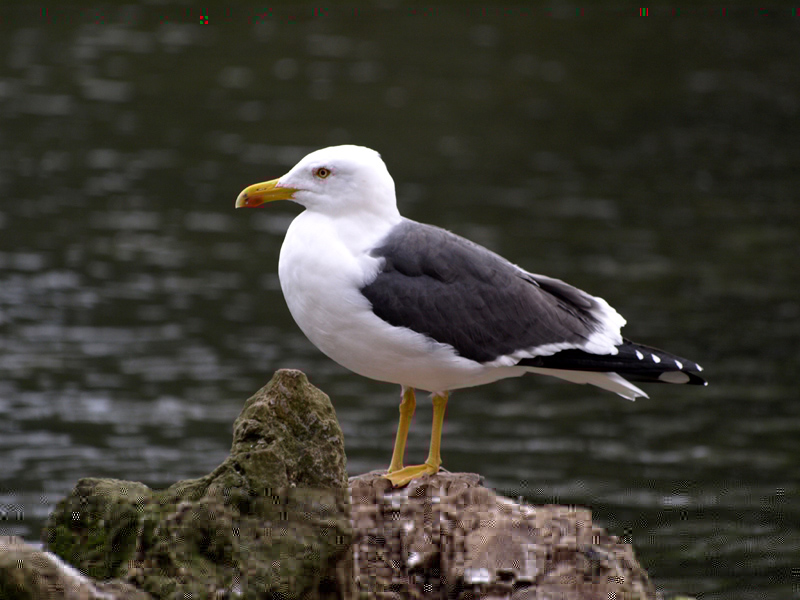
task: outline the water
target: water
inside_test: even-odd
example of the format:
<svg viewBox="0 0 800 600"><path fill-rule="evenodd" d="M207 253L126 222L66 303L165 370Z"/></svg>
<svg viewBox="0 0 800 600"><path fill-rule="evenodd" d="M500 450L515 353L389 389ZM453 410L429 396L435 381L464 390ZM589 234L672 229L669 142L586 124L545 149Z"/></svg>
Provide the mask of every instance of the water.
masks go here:
<svg viewBox="0 0 800 600"><path fill-rule="evenodd" d="M797 21L782 13L771 18L573 18L435 11L424 14L389 8L358 14L335 12L210 13L207 27L188 9L125 7L106 11L1 9L0 40L0 499L3 532L36 539L47 512L83 476L114 476L158 486L207 473L223 459L231 443L231 425L245 400L280 367L300 368L332 398L345 433L350 473L385 467L391 452L400 390L349 374L314 350L291 321L278 287L275 265L284 230L299 208L287 204L234 212L235 195L246 185L282 174L309 150L336 143L360 143L380 150L394 175L403 214L465 235L535 272L559 277L605 298L628 318L627 336L697 360L705 367L710 387L650 386L650 398L631 403L601 391L530 377L457 392L449 407L442 452L448 469L480 472L500 491L531 500L586 505L611 532L628 537L660 588L714 599L785 598L797 593L800 556L800 405L798 395L800 188L800 46ZM409 460L425 458L431 407L422 397L409 441Z"/></svg>

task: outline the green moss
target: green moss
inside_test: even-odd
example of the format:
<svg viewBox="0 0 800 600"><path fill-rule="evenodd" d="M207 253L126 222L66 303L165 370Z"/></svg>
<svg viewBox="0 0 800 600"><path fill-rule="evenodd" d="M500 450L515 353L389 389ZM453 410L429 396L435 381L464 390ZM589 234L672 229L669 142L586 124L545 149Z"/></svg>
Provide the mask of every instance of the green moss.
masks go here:
<svg viewBox="0 0 800 600"><path fill-rule="evenodd" d="M127 569L127 564L134 552L142 513L153 494L144 484L116 480L84 479L79 481L72 493L58 504L43 533L43 540L49 549L70 564L79 565L81 570L92 578L109 579L123 575Z"/></svg>
<svg viewBox="0 0 800 600"><path fill-rule="evenodd" d="M287 599L316 597L322 582L338 581L346 570L334 568L340 563L348 564L350 542L349 501L342 434L327 396L309 384L304 374L296 371L278 371L269 384L248 400L234 426L234 441L229 457L208 476L180 482L156 492L139 483L99 479L82 479L51 515L43 535L47 547L72 565L96 579L122 578L160 599L193 597L204 598L238 587L242 598L282 597Z"/></svg>
<svg viewBox="0 0 800 600"><path fill-rule="evenodd" d="M0 578L0 598L7 600L39 600L33 596L32 588L21 577L15 578L9 572L4 572Z"/></svg>

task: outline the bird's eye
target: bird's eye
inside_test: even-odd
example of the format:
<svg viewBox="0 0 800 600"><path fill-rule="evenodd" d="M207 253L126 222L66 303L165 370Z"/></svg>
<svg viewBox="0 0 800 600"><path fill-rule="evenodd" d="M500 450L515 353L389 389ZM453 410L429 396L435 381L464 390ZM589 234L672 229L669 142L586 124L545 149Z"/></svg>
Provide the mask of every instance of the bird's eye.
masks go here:
<svg viewBox="0 0 800 600"><path fill-rule="evenodd" d="M331 173L330 169L323 167L321 167L314 170L313 173L317 178L323 179L327 178Z"/></svg>

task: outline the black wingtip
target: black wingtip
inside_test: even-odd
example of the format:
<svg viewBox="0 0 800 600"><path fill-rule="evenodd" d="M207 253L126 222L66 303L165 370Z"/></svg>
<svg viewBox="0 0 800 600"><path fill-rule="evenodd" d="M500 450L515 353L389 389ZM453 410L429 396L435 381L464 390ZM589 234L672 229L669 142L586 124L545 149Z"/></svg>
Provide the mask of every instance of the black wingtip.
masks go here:
<svg viewBox="0 0 800 600"><path fill-rule="evenodd" d="M574 349L561 351L549 356L543 356L523 359L519 364L523 366L558 369L603 372L614 372L632 382L639 383L664 383L708 386L707 382L700 374L702 367L694 362L655 348L634 343L626 339L617 349L617 354L597 355Z"/></svg>

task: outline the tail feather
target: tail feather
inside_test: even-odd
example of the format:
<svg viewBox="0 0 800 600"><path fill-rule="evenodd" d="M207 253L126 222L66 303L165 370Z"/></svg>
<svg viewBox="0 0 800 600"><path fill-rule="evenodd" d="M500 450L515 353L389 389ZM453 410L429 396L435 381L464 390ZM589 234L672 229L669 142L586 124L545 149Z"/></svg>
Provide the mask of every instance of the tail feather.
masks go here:
<svg viewBox="0 0 800 600"><path fill-rule="evenodd" d="M595 372L529 367L526 371L534 373L556 377L573 383L582 384L589 384L616 393L622 397L633 401L639 396L647 398L647 394L639 388L614 372Z"/></svg>
<svg viewBox="0 0 800 600"><path fill-rule="evenodd" d="M517 365L536 368L537 372L541 369L550 370L616 374L628 381L651 383L667 383L701 385L708 385L700 374L702 367L696 363L658 349L634 343L626 339L617 348L617 354L598 355L575 349L561 351L549 356L540 356L521 359ZM552 373L564 379L564 375Z"/></svg>

